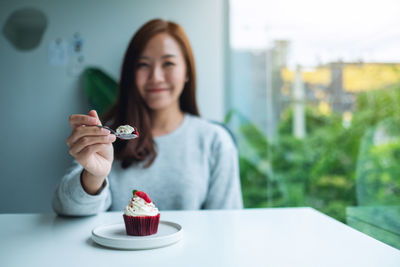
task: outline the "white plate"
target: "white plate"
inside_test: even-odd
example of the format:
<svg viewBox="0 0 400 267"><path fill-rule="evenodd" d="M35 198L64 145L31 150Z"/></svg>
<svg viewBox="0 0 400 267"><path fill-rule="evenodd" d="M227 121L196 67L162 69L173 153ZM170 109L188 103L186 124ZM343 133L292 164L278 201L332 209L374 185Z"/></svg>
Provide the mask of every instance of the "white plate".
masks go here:
<svg viewBox="0 0 400 267"><path fill-rule="evenodd" d="M149 236L130 236L126 234L125 225L124 223L120 223L100 226L93 229L92 232L92 237L93 241L103 246L112 248L137 250L140 249L149 249L162 247L174 244L182 238L183 234L183 229L179 224L167 221L160 221L157 233Z"/></svg>

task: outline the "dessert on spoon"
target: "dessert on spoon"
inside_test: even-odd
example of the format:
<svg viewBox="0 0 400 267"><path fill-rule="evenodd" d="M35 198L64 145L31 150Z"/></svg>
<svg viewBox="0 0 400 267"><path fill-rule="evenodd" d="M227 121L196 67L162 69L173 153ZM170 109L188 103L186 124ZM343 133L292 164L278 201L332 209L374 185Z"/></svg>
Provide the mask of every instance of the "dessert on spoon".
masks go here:
<svg viewBox="0 0 400 267"><path fill-rule="evenodd" d="M139 137L139 133L136 128L129 125L123 125L119 126L116 130L114 130L107 126L97 125L96 126L96 127L103 128L108 130L115 135L116 135L116 137L121 139L126 140L134 139Z"/></svg>

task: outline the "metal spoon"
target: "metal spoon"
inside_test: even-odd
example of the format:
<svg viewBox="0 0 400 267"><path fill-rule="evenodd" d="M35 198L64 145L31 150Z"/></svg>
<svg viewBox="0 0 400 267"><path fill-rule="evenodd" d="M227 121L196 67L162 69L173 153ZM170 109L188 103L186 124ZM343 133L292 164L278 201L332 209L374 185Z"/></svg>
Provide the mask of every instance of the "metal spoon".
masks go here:
<svg viewBox="0 0 400 267"><path fill-rule="evenodd" d="M139 137L138 136L137 134L120 134L118 133L114 130L107 126L95 125L96 127L103 128L108 130L112 133L118 138L125 140L135 139Z"/></svg>

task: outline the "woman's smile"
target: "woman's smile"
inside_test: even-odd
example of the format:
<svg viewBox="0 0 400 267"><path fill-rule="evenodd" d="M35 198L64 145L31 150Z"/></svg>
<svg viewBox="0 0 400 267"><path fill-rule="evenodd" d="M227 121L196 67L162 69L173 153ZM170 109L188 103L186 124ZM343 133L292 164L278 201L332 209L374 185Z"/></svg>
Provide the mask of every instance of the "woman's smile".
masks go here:
<svg viewBox="0 0 400 267"><path fill-rule="evenodd" d="M166 92L169 90L166 88L150 88L146 89L146 92L149 93L157 93Z"/></svg>

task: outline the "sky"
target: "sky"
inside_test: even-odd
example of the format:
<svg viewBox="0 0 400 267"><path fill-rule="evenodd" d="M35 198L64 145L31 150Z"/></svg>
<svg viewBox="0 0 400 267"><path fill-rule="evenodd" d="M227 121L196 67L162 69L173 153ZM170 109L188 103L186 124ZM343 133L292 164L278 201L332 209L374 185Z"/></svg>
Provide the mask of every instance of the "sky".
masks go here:
<svg viewBox="0 0 400 267"><path fill-rule="evenodd" d="M271 47L274 40L290 40L288 66L294 66L298 64L311 67L317 65L339 60L347 62L400 62L400 0L296 0L230 0L230 24L231 28L230 37L231 47L236 50L263 49Z"/></svg>

